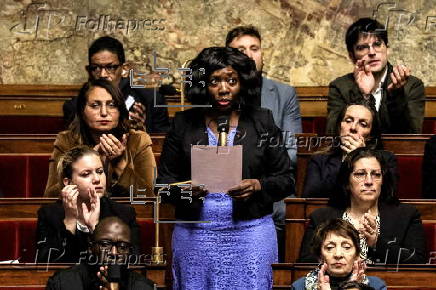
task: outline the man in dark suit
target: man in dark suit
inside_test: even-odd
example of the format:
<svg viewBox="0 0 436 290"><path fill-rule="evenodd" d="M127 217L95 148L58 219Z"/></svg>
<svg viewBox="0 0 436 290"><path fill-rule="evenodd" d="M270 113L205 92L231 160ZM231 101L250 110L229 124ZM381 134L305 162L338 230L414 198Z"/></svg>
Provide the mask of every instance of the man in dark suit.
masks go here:
<svg viewBox="0 0 436 290"><path fill-rule="evenodd" d="M297 149L294 134L302 132L301 118L299 105L295 89L291 86L274 81L262 76L262 84L260 104L262 108L266 108L272 111L275 124L282 130L285 144L289 156L291 160L291 170L295 172L297 157L296 158ZM263 62L261 44L261 37L259 32L254 26L239 26L228 32L226 39L226 46L238 49L255 61L258 72L262 74ZM274 209L273 216L277 232L279 244L279 260L283 262L284 252L284 247L285 205L283 200L274 203Z"/></svg>
<svg viewBox="0 0 436 290"><path fill-rule="evenodd" d="M346 43L349 56L355 66L353 72L338 78L329 85L327 133L332 134L335 130L334 126L338 115L345 104L364 98L369 100L375 104L383 133L398 134L410 133L415 134L421 133L425 104L424 85L420 79L410 75L410 69L403 65L392 66L388 61L389 49L387 32L384 26L375 20L368 18L361 18L349 27L346 34Z"/></svg>
<svg viewBox="0 0 436 290"><path fill-rule="evenodd" d="M47 290L90 289L88 290L101 289L111 290L118 289L133 290L153 289L153 282L147 279L143 276L127 268L130 257L130 249L132 249L130 227L117 217L109 217L100 221L91 237L87 255L82 255L85 261L68 269L57 272L47 281Z"/></svg>
<svg viewBox="0 0 436 290"><path fill-rule="evenodd" d="M157 92L155 101L155 88L131 88L129 78L122 78L123 67L126 67L124 49L122 43L116 39L111 37L106 36L99 38L93 42L89 49L88 53L89 65L86 66L90 79L97 79L101 78L110 80L114 86L119 87L125 99L126 106L129 111L129 118L135 122L141 127L144 127L148 133L166 133L169 129L169 121L167 108L163 107L155 107L155 105L166 105L164 96ZM77 97L65 102L63 108L65 121L68 125L74 117L76 110Z"/></svg>

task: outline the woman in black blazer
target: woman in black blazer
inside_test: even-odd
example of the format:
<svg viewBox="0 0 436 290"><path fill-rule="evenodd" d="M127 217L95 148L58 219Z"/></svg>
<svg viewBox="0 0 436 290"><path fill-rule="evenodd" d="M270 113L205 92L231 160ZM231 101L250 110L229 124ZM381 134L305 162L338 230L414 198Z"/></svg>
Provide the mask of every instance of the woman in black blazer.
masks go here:
<svg viewBox="0 0 436 290"><path fill-rule="evenodd" d="M253 106L253 101L259 97L260 89L260 77L256 70L254 61L236 49L219 47L206 48L193 60L190 66L192 73L192 86L186 86L186 92L193 105L203 105L203 108L195 108L177 113L164 144L159 166L157 184L180 183L191 179L191 145L217 145L217 130L220 116L227 118L230 129L227 140L229 145L242 145L242 181L224 192L209 192L194 185L191 194L177 186L172 186L165 192L160 192L163 201L173 203L176 209L176 218L185 222L175 224L173 235L173 267L174 289L272 289L272 273L271 264L277 262L277 242L275 228L272 218L273 202L280 200L294 192L294 182L288 154L279 129L274 123L271 111ZM201 223L185 223L188 221Z"/></svg>
<svg viewBox="0 0 436 290"><path fill-rule="evenodd" d="M114 202L106 196L106 177L99 153L86 146L79 146L73 148L65 153L58 166L60 181L64 186L61 193L61 198L54 203L42 206L38 211L37 232L37 261L41 263L55 262L60 263L79 263L81 257L85 259L89 244L89 238L100 219L111 216L117 216L130 226L134 254L139 253L139 227L136 221L136 214L134 208Z"/></svg>
<svg viewBox="0 0 436 290"><path fill-rule="evenodd" d="M361 100L354 103L347 104L338 116L336 123L335 141L327 151L318 152L312 155L308 163L304 187L302 197L317 198L326 198L333 194L335 189L337 176L342 162L347 154L358 148L364 147L372 149L382 149L381 136L381 132L375 107L365 100ZM388 169L396 176L397 174L397 165L395 155L391 152L383 150L382 154L386 161Z"/></svg>
<svg viewBox="0 0 436 290"><path fill-rule="evenodd" d="M346 157L339 172L337 193L329 198L329 207L316 210L311 214L309 224L302 240L299 262L317 262L316 257L309 251L315 229L324 221L335 218L341 218L351 222L360 233L361 257L376 263L386 263L390 264L403 263L415 264L426 263L426 255L425 236L419 212L413 206L399 203L394 193L395 189L392 172L386 169L386 163L380 151L375 151L364 148L360 148L355 150Z"/></svg>

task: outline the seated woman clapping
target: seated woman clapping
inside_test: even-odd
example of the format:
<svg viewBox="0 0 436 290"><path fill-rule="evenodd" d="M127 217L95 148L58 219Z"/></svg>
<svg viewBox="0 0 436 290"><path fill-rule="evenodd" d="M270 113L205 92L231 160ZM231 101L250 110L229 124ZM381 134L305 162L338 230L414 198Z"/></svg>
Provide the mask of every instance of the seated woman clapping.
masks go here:
<svg viewBox="0 0 436 290"><path fill-rule="evenodd" d="M349 281L354 281L362 283L377 289L386 289L385 283L380 278L365 275L365 264L359 257L361 249L359 242L359 232L348 222L341 219L331 219L321 225L317 228L312 241L312 250L314 254L320 261L320 267L308 273L306 276L299 279L293 283L292 289L299 290L311 290L318 289L322 290L339 289L340 286Z"/></svg>
<svg viewBox="0 0 436 290"><path fill-rule="evenodd" d="M78 146L68 151L61 158L58 166L60 181L64 186L61 192L61 197L55 203L42 206L38 211L37 234L37 262L60 262L77 263L82 255L86 253L88 246L88 239L98 222L105 217L117 216L130 226L131 232L131 241L134 247L133 252L137 254L139 246L139 227L136 221L136 214L134 208L114 202L106 196L106 177L100 157L98 153L86 146Z"/></svg>
<svg viewBox="0 0 436 290"><path fill-rule="evenodd" d="M338 187L335 193L329 198L329 207L316 210L310 215L310 222L304 235L299 260L303 262L317 262L316 258L310 253L309 246L317 226L326 220L334 218L341 218L350 222L359 231L360 237L361 257L377 263L386 263L390 264L403 263L410 263L414 264L426 262L425 245L425 237L420 215L416 208L410 205L399 203L395 193L394 178L391 171L387 170L386 162L381 152L363 148L359 148L350 153L345 159L340 169L338 177Z"/></svg>
<svg viewBox="0 0 436 290"><path fill-rule="evenodd" d="M68 130L59 133L56 138L52 155L49 161L49 172L44 197L58 197L62 188L58 182L56 170L61 155L73 147L80 145L87 145L100 153L107 179L108 188L114 196L127 196L132 185L134 190L141 189L152 195L153 180L156 174L156 165L152 149L151 138L147 133L130 129L127 110L122 96L118 88L115 88L108 80L98 79L84 84L79 93L77 100L77 110L76 115Z"/></svg>
<svg viewBox="0 0 436 290"><path fill-rule="evenodd" d="M379 122L375 108L366 101L362 100L354 103L347 104L338 116L336 123L336 141L325 151L314 153L308 163L303 195L303 197L329 197L335 189L337 176L342 163L346 155L358 148L365 147L371 149L382 149ZM381 153L386 160L387 170L392 171L393 175L397 176L397 169L396 158L394 154L388 151L383 151Z"/></svg>

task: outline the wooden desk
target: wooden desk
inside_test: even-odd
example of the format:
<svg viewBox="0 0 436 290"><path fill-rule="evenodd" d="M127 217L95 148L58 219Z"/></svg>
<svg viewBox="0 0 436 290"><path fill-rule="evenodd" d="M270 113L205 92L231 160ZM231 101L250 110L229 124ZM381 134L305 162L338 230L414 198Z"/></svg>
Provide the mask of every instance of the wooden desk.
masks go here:
<svg viewBox="0 0 436 290"><path fill-rule="evenodd" d="M46 285L48 278L54 274L57 271L71 267L73 264L52 264L48 265L38 264L10 264L6 265L0 264L0 276L1 286L31 286L42 287ZM145 276L157 284L158 289L166 289L165 277L166 265L151 265L145 267L146 274ZM135 267L134 271L142 272L143 268Z"/></svg>
<svg viewBox="0 0 436 290"><path fill-rule="evenodd" d="M368 267L367 271L367 275L372 276L376 276L384 280L389 288L392 287L410 287L417 288L422 287L427 288L427 287L436 289L436 266L426 265L410 265L397 267L396 265L382 265L384 266ZM283 263L281 264L273 264L273 289L290 289L293 282L302 277L317 266L313 264L291 264Z"/></svg>

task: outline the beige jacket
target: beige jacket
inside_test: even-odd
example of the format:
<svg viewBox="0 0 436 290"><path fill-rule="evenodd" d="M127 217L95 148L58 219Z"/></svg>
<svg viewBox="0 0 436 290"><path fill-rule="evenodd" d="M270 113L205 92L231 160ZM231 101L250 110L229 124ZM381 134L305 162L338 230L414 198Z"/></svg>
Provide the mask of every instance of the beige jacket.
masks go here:
<svg viewBox="0 0 436 290"><path fill-rule="evenodd" d="M120 176L116 176L110 163L106 166L107 184L107 190L115 195L119 195L120 190L128 194L130 185L133 185L134 193L142 195L153 196L152 190L154 178L156 174L156 164L152 149L152 142L150 137L147 133L140 131L130 130L125 152L122 158L127 159L127 165ZM54 143L54 150L49 161L49 171L47 185L44 193L44 197L58 197L63 187L57 173L57 166L61 156L67 151L75 146L80 145L79 141L74 137L71 131L67 130L58 134ZM146 188L146 192L141 190Z"/></svg>

